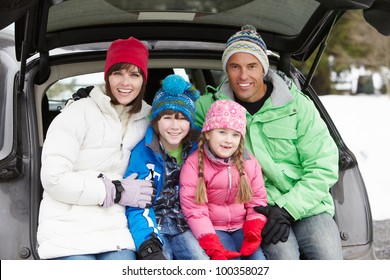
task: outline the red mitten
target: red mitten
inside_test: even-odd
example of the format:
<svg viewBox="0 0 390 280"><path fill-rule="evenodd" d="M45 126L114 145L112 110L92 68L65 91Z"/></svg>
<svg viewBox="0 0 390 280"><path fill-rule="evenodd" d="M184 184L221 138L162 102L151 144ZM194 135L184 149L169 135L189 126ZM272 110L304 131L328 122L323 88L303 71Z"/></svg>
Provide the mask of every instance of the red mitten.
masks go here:
<svg viewBox="0 0 390 280"><path fill-rule="evenodd" d="M257 250L261 243L262 238L261 235L262 230L265 224L265 222L259 219L253 219L255 220L251 220L245 221L243 226L244 240L240 251L243 256L249 256L251 255Z"/></svg>
<svg viewBox="0 0 390 280"><path fill-rule="evenodd" d="M242 255L238 252L230 251L225 249L221 243L217 235L215 234L207 234L199 239L199 245L204 249L206 253L210 258L212 260L226 260L236 258Z"/></svg>

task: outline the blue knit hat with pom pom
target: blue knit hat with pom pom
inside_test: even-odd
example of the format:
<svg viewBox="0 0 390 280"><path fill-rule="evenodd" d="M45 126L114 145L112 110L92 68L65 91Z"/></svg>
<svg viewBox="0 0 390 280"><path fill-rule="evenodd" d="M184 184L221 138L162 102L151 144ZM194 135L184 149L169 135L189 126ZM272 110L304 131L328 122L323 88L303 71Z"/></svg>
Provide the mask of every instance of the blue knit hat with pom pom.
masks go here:
<svg viewBox="0 0 390 280"><path fill-rule="evenodd" d="M154 97L152 105L152 110L151 121L160 115L159 114L166 110L170 110L177 111L183 114L189 121L192 127L194 127L195 108L195 101L199 98L200 94L198 90L190 83L186 81L179 75L174 74L166 77L161 83L161 87Z"/></svg>

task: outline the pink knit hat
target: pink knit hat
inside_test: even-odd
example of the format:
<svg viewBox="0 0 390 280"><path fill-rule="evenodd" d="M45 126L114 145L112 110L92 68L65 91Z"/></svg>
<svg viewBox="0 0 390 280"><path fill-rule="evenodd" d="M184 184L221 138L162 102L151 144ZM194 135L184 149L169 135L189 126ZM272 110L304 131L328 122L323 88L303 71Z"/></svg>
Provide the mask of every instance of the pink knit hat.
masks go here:
<svg viewBox="0 0 390 280"><path fill-rule="evenodd" d="M220 128L225 128L232 129L238 131L244 138L246 131L246 109L242 106L234 101L230 100L216 100L210 107L207 112L205 121L203 125L202 132L205 132L213 129Z"/></svg>
<svg viewBox="0 0 390 280"><path fill-rule="evenodd" d="M108 70L114 65L118 63L128 63L133 64L140 68L143 73L145 78L145 82L147 81L148 71L148 60L149 54L148 50L144 44L140 41L133 37L126 39L118 39L113 42L110 46L107 52L106 62L104 69L104 77L106 81Z"/></svg>

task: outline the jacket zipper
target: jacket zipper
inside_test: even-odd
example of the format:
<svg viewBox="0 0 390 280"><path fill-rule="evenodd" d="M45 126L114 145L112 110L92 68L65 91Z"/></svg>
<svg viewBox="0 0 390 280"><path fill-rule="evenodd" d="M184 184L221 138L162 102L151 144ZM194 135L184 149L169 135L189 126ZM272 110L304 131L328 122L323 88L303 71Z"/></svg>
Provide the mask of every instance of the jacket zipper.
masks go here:
<svg viewBox="0 0 390 280"><path fill-rule="evenodd" d="M232 181L231 168L229 164L228 169L228 175L229 187L230 191L232 187Z"/></svg>
<svg viewBox="0 0 390 280"><path fill-rule="evenodd" d="M231 192L232 186L232 181L231 166L229 165L227 170L228 174L229 190L227 191L226 202L227 202ZM230 225L231 217L229 214L229 222L227 226L229 227L228 231L230 231ZM228 210L227 213L229 213L230 214Z"/></svg>

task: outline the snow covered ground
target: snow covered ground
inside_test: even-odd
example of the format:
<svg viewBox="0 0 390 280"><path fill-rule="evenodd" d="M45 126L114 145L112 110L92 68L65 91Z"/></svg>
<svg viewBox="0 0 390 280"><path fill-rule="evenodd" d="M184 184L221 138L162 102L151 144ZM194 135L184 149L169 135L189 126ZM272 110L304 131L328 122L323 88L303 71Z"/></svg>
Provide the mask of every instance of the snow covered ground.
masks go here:
<svg viewBox="0 0 390 280"><path fill-rule="evenodd" d="M346 144L355 155L358 161L360 169L364 178L370 201L373 219L378 220L390 219L390 95L355 95L357 96L344 95L340 96L329 95L320 97L320 98L337 127Z"/></svg>

